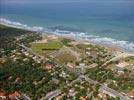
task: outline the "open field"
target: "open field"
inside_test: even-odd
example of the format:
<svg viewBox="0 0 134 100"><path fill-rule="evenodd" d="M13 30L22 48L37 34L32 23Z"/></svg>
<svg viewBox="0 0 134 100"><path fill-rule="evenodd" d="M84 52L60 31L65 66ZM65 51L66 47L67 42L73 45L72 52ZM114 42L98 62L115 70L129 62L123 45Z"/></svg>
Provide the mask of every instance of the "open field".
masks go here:
<svg viewBox="0 0 134 100"><path fill-rule="evenodd" d="M129 63L132 64L134 64L134 56L129 56L131 57L126 57L124 60Z"/></svg>
<svg viewBox="0 0 134 100"><path fill-rule="evenodd" d="M67 47L65 48L60 49L60 52L59 50L55 56L56 59L54 59L60 63L74 62L78 59L79 55L78 52L74 51L71 49Z"/></svg>
<svg viewBox="0 0 134 100"><path fill-rule="evenodd" d="M31 44L31 48L36 51L49 50L54 50L59 49L64 45L59 41L51 41L47 43L33 43Z"/></svg>

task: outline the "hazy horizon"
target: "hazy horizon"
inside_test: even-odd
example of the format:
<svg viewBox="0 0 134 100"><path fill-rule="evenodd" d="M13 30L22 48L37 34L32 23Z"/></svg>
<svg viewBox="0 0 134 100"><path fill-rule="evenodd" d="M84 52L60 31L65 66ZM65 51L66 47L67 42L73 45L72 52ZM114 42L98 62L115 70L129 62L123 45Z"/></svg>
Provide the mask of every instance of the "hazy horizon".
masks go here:
<svg viewBox="0 0 134 100"><path fill-rule="evenodd" d="M51 29L55 31L56 29L74 32L74 31L79 32L83 32L89 35L89 37L93 35L102 37L101 42L104 38L105 36L107 42L113 40L109 40L109 38L116 39L116 40L134 42L134 1L132 0L40 0L36 1L30 0L9 0L1 0L1 11L0 17L9 20L22 23L22 24L26 24L29 26L37 26ZM120 44L122 45L122 41Z"/></svg>

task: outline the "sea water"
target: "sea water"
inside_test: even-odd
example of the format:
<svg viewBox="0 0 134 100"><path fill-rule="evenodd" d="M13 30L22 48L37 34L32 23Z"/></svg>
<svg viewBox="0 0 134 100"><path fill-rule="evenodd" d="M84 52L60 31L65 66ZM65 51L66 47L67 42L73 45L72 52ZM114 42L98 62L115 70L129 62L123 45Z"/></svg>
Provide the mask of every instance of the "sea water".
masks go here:
<svg viewBox="0 0 134 100"><path fill-rule="evenodd" d="M134 2L131 0L112 0L115 2L110 2L110 0L106 1L107 0L100 0L103 2L97 1L93 2L92 0L73 0L75 2L69 2L70 0L67 2L60 2L60 0L54 2L50 0L52 2L46 2L49 0L43 1L41 0L37 2L25 2L20 3L16 2L12 3L13 2L1 2L0 7L0 21L6 23L26 28L27 27L32 29L33 28L37 30L44 30L42 31L48 30L57 34L65 34L83 38L87 40L103 43L112 44L116 45L131 51L134 51Z"/></svg>

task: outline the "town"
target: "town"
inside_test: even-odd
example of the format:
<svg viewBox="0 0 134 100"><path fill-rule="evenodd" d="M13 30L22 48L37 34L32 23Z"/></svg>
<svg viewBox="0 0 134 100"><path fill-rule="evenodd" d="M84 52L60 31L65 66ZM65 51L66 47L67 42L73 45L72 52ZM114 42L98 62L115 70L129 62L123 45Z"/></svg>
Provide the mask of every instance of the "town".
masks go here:
<svg viewBox="0 0 134 100"><path fill-rule="evenodd" d="M59 36L53 34L45 33L41 33L43 34L37 32L13 28L8 26L0 25L0 99L5 100L133 100L134 98L134 53L130 53L105 46L91 43L84 41L77 40L72 38Z"/></svg>

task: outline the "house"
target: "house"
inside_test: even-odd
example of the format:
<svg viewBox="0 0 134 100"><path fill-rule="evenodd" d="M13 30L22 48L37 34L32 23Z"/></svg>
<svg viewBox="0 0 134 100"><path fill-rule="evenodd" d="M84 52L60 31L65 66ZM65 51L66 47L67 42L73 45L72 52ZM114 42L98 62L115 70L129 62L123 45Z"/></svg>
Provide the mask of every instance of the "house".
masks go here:
<svg viewBox="0 0 134 100"><path fill-rule="evenodd" d="M134 91L131 91L126 94L131 98L134 99Z"/></svg>
<svg viewBox="0 0 134 100"><path fill-rule="evenodd" d="M99 92L105 94L109 95L111 97L116 98L117 96L118 95L111 90L106 90L105 87L101 87L100 89L99 87Z"/></svg>
<svg viewBox="0 0 134 100"><path fill-rule="evenodd" d="M35 56L31 57L34 58L32 59L38 63L41 63L41 59L39 57Z"/></svg>
<svg viewBox="0 0 134 100"><path fill-rule="evenodd" d="M10 76L9 75L8 80L10 80L14 77Z"/></svg>
<svg viewBox="0 0 134 100"><path fill-rule="evenodd" d="M22 52L27 56L29 55L29 53L25 51L26 52Z"/></svg>
<svg viewBox="0 0 134 100"><path fill-rule="evenodd" d="M89 66L90 68L94 68L98 66L98 64L96 63L94 63Z"/></svg>
<svg viewBox="0 0 134 100"><path fill-rule="evenodd" d="M60 75L62 77L66 78L67 76L65 72L63 70Z"/></svg>
<svg viewBox="0 0 134 100"><path fill-rule="evenodd" d="M126 67L126 66L130 65L126 62L122 62L118 63L114 69L118 74L124 74L124 70Z"/></svg>
<svg viewBox="0 0 134 100"><path fill-rule="evenodd" d="M32 100L29 98L30 97L25 94L21 94L21 98L20 96L21 100Z"/></svg>
<svg viewBox="0 0 134 100"><path fill-rule="evenodd" d="M46 63L42 65L42 68L45 70L51 70L54 65L52 62L46 61L48 62L44 62Z"/></svg>
<svg viewBox="0 0 134 100"><path fill-rule="evenodd" d="M12 55L12 56L9 57L11 58L15 58L16 55Z"/></svg>
<svg viewBox="0 0 134 100"><path fill-rule="evenodd" d="M77 66L73 63L67 63L67 66L71 68L75 68Z"/></svg>
<svg viewBox="0 0 134 100"><path fill-rule="evenodd" d="M52 78L52 82L56 84L59 84L59 80L55 78Z"/></svg>
<svg viewBox="0 0 134 100"><path fill-rule="evenodd" d="M87 51L86 54L89 56L91 53Z"/></svg>
<svg viewBox="0 0 134 100"><path fill-rule="evenodd" d="M15 80L15 82L18 82L20 79L20 77L17 77Z"/></svg>
<svg viewBox="0 0 134 100"><path fill-rule="evenodd" d="M0 58L0 64L2 64L6 62L7 61L3 58Z"/></svg>
<svg viewBox="0 0 134 100"><path fill-rule="evenodd" d="M74 97L76 93L74 88L73 88L69 90L69 94L67 94L71 97Z"/></svg>
<svg viewBox="0 0 134 100"><path fill-rule="evenodd" d="M48 38L49 39L53 40L58 39L58 36L54 35L49 35Z"/></svg>
<svg viewBox="0 0 134 100"><path fill-rule="evenodd" d="M46 39L42 39L44 40L36 40L35 43L47 43L49 41Z"/></svg>
<svg viewBox="0 0 134 100"><path fill-rule="evenodd" d="M80 63L79 66L81 68L85 67L85 63Z"/></svg>
<svg viewBox="0 0 134 100"><path fill-rule="evenodd" d="M35 85L38 85L38 82L36 81L31 82Z"/></svg>
<svg viewBox="0 0 134 100"><path fill-rule="evenodd" d="M86 100L86 98L82 96L78 99L81 100Z"/></svg>
<svg viewBox="0 0 134 100"><path fill-rule="evenodd" d="M68 44L72 45L76 45L75 46L81 43L78 41L70 41L72 42Z"/></svg>
<svg viewBox="0 0 134 100"><path fill-rule="evenodd" d="M55 97L55 99L53 100L61 100L62 96L59 96Z"/></svg>
<svg viewBox="0 0 134 100"><path fill-rule="evenodd" d="M23 61L28 61L29 59L28 58L24 58Z"/></svg>
<svg viewBox="0 0 134 100"><path fill-rule="evenodd" d="M118 66L116 67L124 68L129 65L127 62L121 62L115 66Z"/></svg>
<svg viewBox="0 0 134 100"><path fill-rule="evenodd" d="M91 48L86 48L86 50L91 50Z"/></svg>
<svg viewBox="0 0 134 100"><path fill-rule="evenodd" d="M98 57L98 53L97 55L96 51L90 51L91 55L93 58L94 59L96 59Z"/></svg>
<svg viewBox="0 0 134 100"><path fill-rule="evenodd" d="M19 99L21 95L19 92L15 91L14 93L9 94L8 98L11 100L19 100Z"/></svg>
<svg viewBox="0 0 134 100"><path fill-rule="evenodd" d="M107 97L105 93L99 93L98 95L101 99L102 97L102 100L107 100Z"/></svg>
<svg viewBox="0 0 134 100"><path fill-rule="evenodd" d="M80 73L83 74L85 73L87 66L86 67L85 63L80 63L78 67L77 65L77 69L80 70Z"/></svg>
<svg viewBox="0 0 134 100"><path fill-rule="evenodd" d="M6 93L2 92L0 92L0 100L6 100Z"/></svg>

